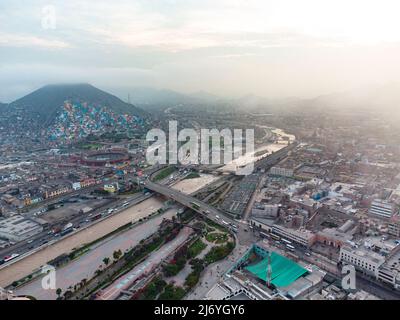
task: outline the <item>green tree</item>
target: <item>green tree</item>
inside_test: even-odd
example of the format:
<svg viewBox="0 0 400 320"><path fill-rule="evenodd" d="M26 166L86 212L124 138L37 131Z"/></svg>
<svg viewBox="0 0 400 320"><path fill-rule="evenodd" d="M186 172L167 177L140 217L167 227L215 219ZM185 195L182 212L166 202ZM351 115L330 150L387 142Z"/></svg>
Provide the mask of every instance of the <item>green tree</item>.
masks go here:
<svg viewBox="0 0 400 320"><path fill-rule="evenodd" d="M110 258L106 257L103 259L103 263L107 266L109 264L110 260Z"/></svg>
<svg viewBox="0 0 400 320"><path fill-rule="evenodd" d="M113 252L113 256L114 260L118 260L122 255L122 251L121 250L117 250Z"/></svg>

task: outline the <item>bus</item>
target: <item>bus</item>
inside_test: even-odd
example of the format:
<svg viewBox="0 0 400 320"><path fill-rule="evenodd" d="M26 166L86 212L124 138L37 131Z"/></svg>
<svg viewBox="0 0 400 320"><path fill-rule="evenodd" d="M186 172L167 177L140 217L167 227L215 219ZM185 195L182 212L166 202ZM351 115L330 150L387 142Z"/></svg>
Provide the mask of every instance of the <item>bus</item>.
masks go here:
<svg viewBox="0 0 400 320"><path fill-rule="evenodd" d="M16 253L12 254L9 256L4 257L3 261L4 263L12 260L18 257L20 255L18 254L14 254Z"/></svg>
<svg viewBox="0 0 400 320"><path fill-rule="evenodd" d="M72 227L70 228L65 229L60 232L60 236L64 236L74 231L74 230Z"/></svg>
<svg viewBox="0 0 400 320"><path fill-rule="evenodd" d="M294 251L295 249L295 247L289 244L286 244L286 248L291 251Z"/></svg>
<svg viewBox="0 0 400 320"><path fill-rule="evenodd" d="M292 243L292 242L283 238L281 240L286 244L287 244L291 245Z"/></svg>
<svg viewBox="0 0 400 320"><path fill-rule="evenodd" d="M271 233L271 237L275 240L280 240L281 239L278 235L272 234Z"/></svg>
<svg viewBox="0 0 400 320"><path fill-rule="evenodd" d="M260 236L263 238L269 238L269 235L263 232L260 232Z"/></svg>

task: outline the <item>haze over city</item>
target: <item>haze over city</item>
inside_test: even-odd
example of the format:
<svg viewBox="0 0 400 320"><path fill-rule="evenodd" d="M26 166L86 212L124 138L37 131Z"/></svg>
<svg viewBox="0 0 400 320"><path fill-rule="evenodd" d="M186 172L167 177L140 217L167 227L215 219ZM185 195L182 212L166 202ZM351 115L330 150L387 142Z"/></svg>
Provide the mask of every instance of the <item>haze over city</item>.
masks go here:
<svg viewBox="0 0 400 320"><path fill-rule="evenodd" d="M331 310L339 317L342 306L309 313L309 305L322 301L400 300L400 25L398 1L348 0L92 0L0 0L0 300L119 300L118 308L107 308L111 318L124 317L117 313L124 304L131 310L144 312L145 318L170 319L257 318L269 316L274 306L282 317L290 309L300 315L300 302L308 305L304 314L316 314L320 320ZM294 308L282 308L282 302L299 300ZM78 312L71 308L65 314L73 317ZM104 302L89 311L100 311Z"/></svg>
<svg viewBox="0 0 400 320"><path fill-rule="evenodd" d="M88 1L16 1L3 0L0 5L0 102L10 102L46 84L70 82L88 82L126 97L129 87L148 87L170 89L185 93L204 91L227 98L251 94L274 99L291 97L310 98L320 95L369 88L400 81L399 63L400 55L400 22L397 16L400 8L398 1L354 1L282 0L278 1L234 0L188 0ZM41 27L47 6L55 8L56 29Z"/></svg>

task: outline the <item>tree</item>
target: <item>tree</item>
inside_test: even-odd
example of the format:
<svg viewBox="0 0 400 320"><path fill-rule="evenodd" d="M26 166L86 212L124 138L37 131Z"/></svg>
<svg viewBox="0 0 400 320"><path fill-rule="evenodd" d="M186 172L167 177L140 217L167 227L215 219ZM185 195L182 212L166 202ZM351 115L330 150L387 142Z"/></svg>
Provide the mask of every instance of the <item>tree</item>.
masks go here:
<svg viewBox="0 0 400 320"><path fill-rule="evenodd" d="M110 260L110 258L106 257L103 259L103 263L107 266L109 264Z"/></svg>
<svg viewBox="0 0 400 320"><path fill-rule="evenodd" d="M118 260L122 255L122 251L120 250L115 251L113 252L113 256L114 260Z"/></svg>

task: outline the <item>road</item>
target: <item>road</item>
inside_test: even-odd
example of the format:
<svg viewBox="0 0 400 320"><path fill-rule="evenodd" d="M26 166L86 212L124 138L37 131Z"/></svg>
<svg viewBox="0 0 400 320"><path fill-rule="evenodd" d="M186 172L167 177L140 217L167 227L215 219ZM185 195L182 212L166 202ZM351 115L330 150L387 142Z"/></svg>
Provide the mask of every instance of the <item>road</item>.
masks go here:
<svg viewBox="0 0 400 320"><path fill-rule="evenodd" d="M135 221L145 217L163 207L163 202L153 197L130 208L126 209L119 213L94 224L85 229L81 229L77 232L66 237L54 243L49 242L46 246L24 258L13 263L0 270L0 287L6 287L15 280L20 279L28 275L33 271L48 263L51 260L64 253L68 253L86 243L90 243L106 235L124 225L130 222Z"/></svg>
<svg viewBox="0 0 400 320"><path fill-rule="evenodd" d="M108 287L104 289L99 293L98 300L113 300L117 298L122 291L130 287L134 282L136 280L144 274L148 274L156 267L166 258L170 255L186 241L189 237L193 231L191 228L184 227L178 235L171 241L166 244L156 251L150 254L150 256L143 262L139 264L135 267L129 272L118 279Z"/></svg>
<svg viewBox="0 0 400 320"><path fill-rule="evenodd" d="M184 299L187 300L196 300L203 299L212 287L221 280L221 277L231 268L235 261L237 261L248 250L248 246L236 245L231 254L226 258L210 265L202 273L198 285L195 286Z"/></svg>
<svg viewBox="0 0 400 320"><path fill-rule="evenodd" d="M104 219L84 228L80 228L75 234L70 234L64 238L54 242L50 242L38 250L23 258L14 260L12 265L3 265L0 271L0 287L5 287L9 285L15 280L21 279L44 265L49 261L55 258L63 253L67 253L83 244L92 242L103 236L104 236L125 224L139 219L145 217L163 207L163 203L160 199L150 196L150 198L130 207L121 208L121 211L111 216L104 217ZM200 190L204 187L204 182L202 178L198 178L197 183L197 189ZM179 182L174 186L179 187Z"/></svg>
<svg viewBox="0 0 400 320"><path fill-rule="evenodd" d="M144 181L142 180L144 186L149 189L165 196L205 216L216 223L229 228L234 224L237 228L236 233L240 244L250 244L255 241L251 233L248 229L248 223L244 221L235 220L221 211L210 205L188 194L183 193L168 186L157 184L148 179Z"/></svg>
<svg viewBox="0 0 400 320"><path fill-rule="evenodd" d="M109 238L90 247L90 251L68 264L56 270L56 287L62 289L64 293L68 287L73 286L82 280L91 278L96 270L103 264L103 259L109 256L111 260L114 251L120 249L122 252L135 246L143 239L147 238L158 230L159 225L164 218L170 218L177 213L177 209L170 209L164 213L115 236ZM57 297L55 290L46 290L42 288L41 282L42 278L38 278L15 291L17 295L30 295L39 300L43 300L56 299Z"/></svg>
<svg viewBox="0 0 400 320"><path fill-rule="evenodd" d="M69 222L73 224L75 228L87 227L100 221L88 221L92 215L106 211L112 208L116 210L111 214L106 214L107 217L117 214L122 210L139 203L149 198L151 196L146 196L142 194L138 194L129 199L122 199L114 201L97 209L93 212L87 213L83 213L76 217L72 218ZM0 257L4 257L13 253L16 253L22 255L34 250L38 250L52 242L61 240L63 238L47 229L40 233L28 239L19 242L12 246L0 251ZM13 260L0 266L0 270L5 267L15 262L15 260ZM125 208L120 207L124 202L128 202L128 204ZM63 237L69 236L67 235Z"/></svg>

